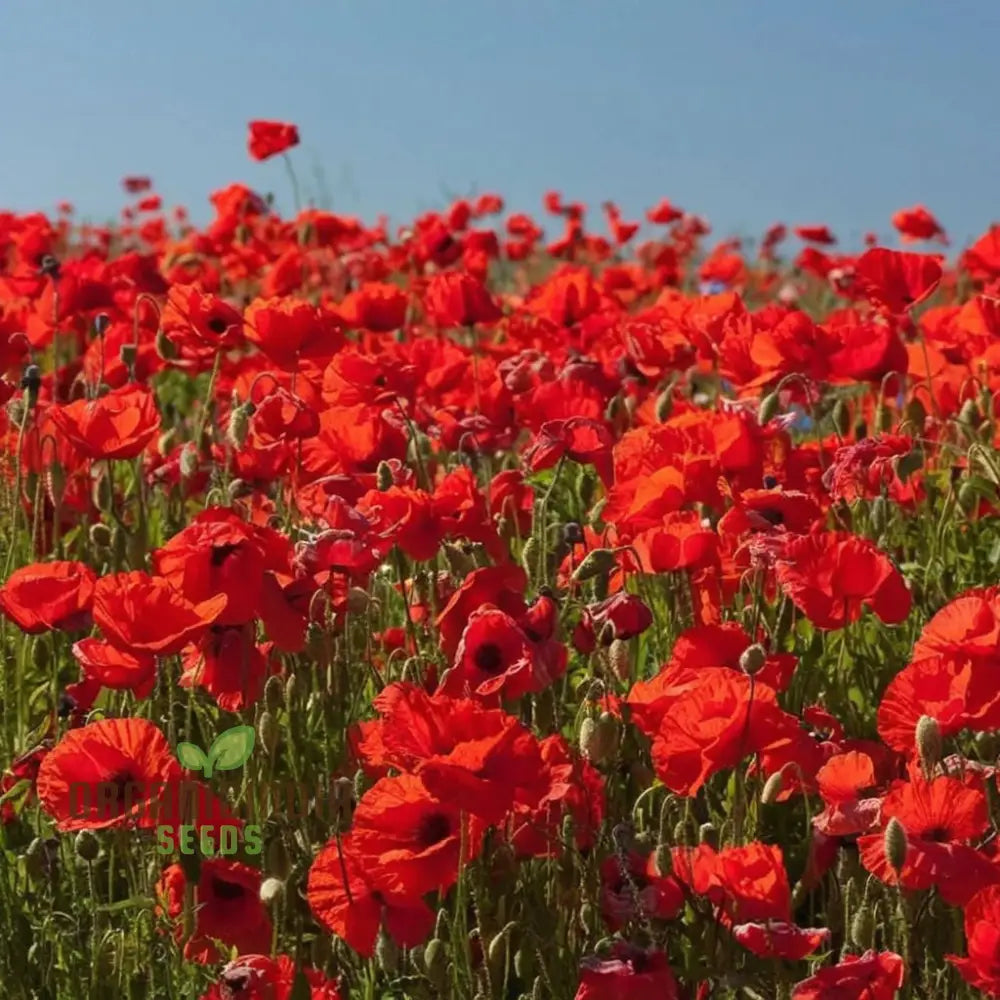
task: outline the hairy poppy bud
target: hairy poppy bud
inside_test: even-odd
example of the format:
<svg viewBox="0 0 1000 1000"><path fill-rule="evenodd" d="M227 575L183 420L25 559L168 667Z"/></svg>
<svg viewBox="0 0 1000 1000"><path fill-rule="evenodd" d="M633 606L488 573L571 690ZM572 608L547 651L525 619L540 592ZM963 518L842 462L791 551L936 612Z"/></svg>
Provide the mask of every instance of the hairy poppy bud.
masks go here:
<svg viewBox="0 0 1000 1000"><path fill-rule="evenodd" d="M363 769L358 768L354 776L353 781L354 801L360 800L369 786L369 780Z"/></svg>
<svg viewBox="0 0 1000 1000"><path fill-rule="evenodd" d="M285 883L280 879L273 877L269 877L264 879L261 883L259 891L259 897L262 904L267 907L273 906L281 899L284 894L285 888Z"/></svg>
<svg viewBox="0 0 1000 1000"><path fill-rule="evenodd" d="M759 644L755 643L748 647L741 655L739 661L739 665L742 671L749 677L755 676L765 665L767 658L767 654L763 647Z"/></svg>
<svg viewBox="0 0 1000 1000"><path fill-rule="evenodd" d="M270 712L264 711L261 715L258 724L258 733L263 747L265 751L269 756L273 755L278 743L279 737L279 728L276 720Z"/></svg>
<svg viewBox="0 0 1000 1000"><path fill-rule="evenodd" d="M226 494L229 501L230 502L247 497L253 493L253 486L245 480L240 478L234 478L228 485L226 489Z"/></svg>
<svg viewBox="0 0 1000 1000"><path fill-rule="evenodd" d="M379 932L375 950L375 956L381 970L387 974L394 974L398 968L400 955L398 946L389 934L382 928Z"/></svg>
<svg viewBox="0 0 1000 1000"><path fill-rule="evenodd" d="M578 744L580 751L594 763L599 763L603 759L601 743L597 730L596 720L590 716L583 718L579 734Z"/></svg>
<svg viewBox="0 0 1000 1000"><path fill-rule="evenodd" d="M761 792L760 799L761 803L765 805L773 804L776 800L782 789L783 783L783 771L779 770L768 778Z"/></svg>
<svg viewBox="0 0 1000 1000"><path fill-rule="evenodd" d="M450 939L450 917L449 913L446 909L442 908L437 913L435 925L435 937L444 940Z"/></svg>
<svg viewBox="0 0 1000 1000"><path fill-rule="evenodd" d="M898 877L905 864L908 847L908 842L905 827L894 817L889 820L884 833L884 850L887 861Z"/></svg>
<svg viewBox="0 0 1000 1000"><path fill-rule="evenodd" d="M958 416L958 422L968 427L978 426L981 419L979 411L975 401L971 399L967 399L960 409Z"/></svg>
<svg viewBox="0 0 1000 1000"><path fill-rule="evenodd" d="M77 856L87 863L92 863L98 856L100 849L100 843L98 838L92 830L84 829L79 831L74 841L74 849Z"/></svg>
<svg viewBox="0 0 1000 1000"><path fill-rule="evenodd" d="M450 570L455 576L464 578L476 568L474 559L459 545L449 542L444 542L441 546Z"/></svg>
<svg viewBox="0 0 1000 1000"><path fill-rule="evenodd" d="M532 536L526 540L522 549L521 562L529 580L533 580L537 572L537 566L539 555L539 543L536 537Z"/></svg>
<svg viewBox="0 0 1000 1000"><path fill-rule="evenodd" d="M778 392L773 392L766 395L761 401L758 412L758 421L761 426L768 424L777 414L780 407L780 397Z"/></svg>
<svg viewBox="0 0 1000 1000"><path fill-rule="evenodd" d="M608 660L611 671L616 678L623 683L627 683L631 675L630 649L626 640L614 639L611 643L608 650Z"/></svg>
<svg viewBox="0 0 1000 1000"><path fill-rule="evenodd" d="M846 402L842 399L838 399L832 411L832 421L834 426L841 435L846 435L849 431L851 424L851 416L849 408Z"/></svg>
<svg viewBox="0 0 1000 1000"><path fill-rule="evenodd" d="M436 988L442 989L447 972L447 953L445 943L441 938L433 937L424 948L423 956L424 966L427 977Z"/></svg>
<svg viewBox="0 0 1000 1000"><path fill-rule="evenodd" d="M99 522L91 525L88 533L91 544L96 548L102 549L110 547L112 540L112 534L110 528L105 524Z"/></svg>
<svg viewBox="0 0 1000 1000"><path fill-rule="evenodd" d="M851 922L850 929L850 937L856 947L863 952L872 946L875 932L875 921L873 909L866 903L862 903L861 907L857 910Z"/></svg>
<svg viewBox="0 0 1000 1000"><path fill-rule="evenodd" d="M179 460L180 473L182 478L188 479L194 476L197 472L199 463L197 450L194 445L189 443L182 449Z"/></svg>
<svg viewBox="0 0 1000 1000"><path fill-rule="evenodd" d="M267 710L272 713L276 712L282 705L284 698L284 686L281 678L277 675L273 675L268 678L264 688L264 701Z"/></svg>
<svg viewBox="0 0 1000 1000"><path fill-rule="evenodd" d="M250 427L250 419L255 411L254 405L249 401L232 409L227 428L227 438L232 446L237 450L241 449L246 442Z"/></svg>
<svg viewBox="0 0 1000 1000"><path fill-rule="evenodd" d="M514 972L521 981L526 981L530 979L534 969L535 956L534 949L529 946L521 945L514 954Z"/></svg>
<svg viewBox="0 0 1000 1000"><path fill-rule="evenodd" d="M712 823L704 823L699 828L698 836L699 844L705 844L715 849L718 849L718 830Z"/></svg>
<svg viewBox="0 0 1000 1000"><path fill-rule="evenodd" d="M915 733L915 740L921 762L926 772L931 773L942 757L942 737L939 725L936 719L930 716L922 715L917 722Z"/></svg>
<svg viewBox="0 0 1000 1000"><path fill-rule="evenodd" d="M12 398L7 402L6 410L9 420L14 427L19 427L24 420L28 411L28 407L23 399L19 398Z"/></svg>
<svg viewBox="0 0 1000 1000"><path fill-rule="evenodd" d="M31 661L33 666L40 670L44 670L51 664L51 654L48 646L44 640L44 636L37 636L32 643L31 654Z"/></svg>
<svg viewBox="0 0 1000 1000"><path fill-rule="evenodd" d="M598 548L590 551L572 573L574 581L581 582L600 576L608 574L616 565L616 555L613 550L605 548Z"/></svg>

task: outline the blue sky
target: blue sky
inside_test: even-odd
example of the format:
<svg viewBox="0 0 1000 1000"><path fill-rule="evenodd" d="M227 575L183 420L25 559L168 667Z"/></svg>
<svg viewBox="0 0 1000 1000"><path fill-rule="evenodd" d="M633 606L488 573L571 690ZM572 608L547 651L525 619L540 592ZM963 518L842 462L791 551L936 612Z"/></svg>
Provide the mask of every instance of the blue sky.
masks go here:
<svg viewBox="0 0 1000 1000"><path fill-rule="evenodd" d="M123 203L118 180L126 173L149 173L168 204L182 203L204 220L209 192L238 179L290 206L289 186L280 163L255 164L246 155L246 123L254 117L294 120L303 134L294 159L304 187L318 189L313 171L321 167L334 208L372 220L383 210L396 222L447 203L449 195L497 190L512 208L539 210L542 192L553 187L597 210L605 198L617 200L631 219L662 196L711 220L716 235L756 235L772 222L827 222L849 246L869 227L888 237L893 210L924 201L961 245L1000 216L1000 137L995 114L1000 6L987 0L918 5L909 0L761 0L203 0L142 3L134 0L4 0L0 8L0 207L48 209L64 197L95 222L113 217Z"/></svg>

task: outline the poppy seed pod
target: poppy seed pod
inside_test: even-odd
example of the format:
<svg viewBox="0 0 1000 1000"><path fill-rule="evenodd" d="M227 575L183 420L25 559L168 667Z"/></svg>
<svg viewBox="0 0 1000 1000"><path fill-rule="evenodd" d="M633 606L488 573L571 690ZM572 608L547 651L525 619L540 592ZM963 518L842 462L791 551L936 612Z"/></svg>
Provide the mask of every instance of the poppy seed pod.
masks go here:
<svg viewBox="0 0 1000 1000"><path fill-rule="evenodd" d="M100 843L98 838L92 830L84 829L79 831L74 841L74 851L80 859L88 863L95 861L100 851Z"/></svg>
<svg viewBox="0 0 1000 1000"><path fill-rule="evenodd" d="M765 666L767 658L767 654L763 647L756 643L749 646L740 656L739 661L739 665L742 671L749 677L753 677Z"/></svg>
<svg viewBox="0 0 1000 1000"><path fill-rule="evenodd" d="M582 582L599 576L608 574L616 565L616 555L613 550L605 548L597 548L590 551L576 568L573 573L573 581Z"/></svg>
<svg viewBox="0 0 1000 1000"><path fill-rule="evenodd" d="M259 891L259 897L262 904L267 907L273 906L281 899L284 894L285 888L285 883L279 879L274 877L269 877L264 879L261 883Z"/></svg>
<svg viewBox="0 0 1000 1000"><path fill-rule="evenodd" d="M887 861L898 877L905 864L908 847L908 841L905 829L898 819L894 817L889 820L884 833L884 850Z"/></svg>
<svg viewBox="0 0 1000 1000"><path fill-rule="evenodd" d="M942 737L939 725L936 719L930 716L922 715L917 722L915 733L915 740L921 762L927 772L931 773L942 757Z"/></svg>

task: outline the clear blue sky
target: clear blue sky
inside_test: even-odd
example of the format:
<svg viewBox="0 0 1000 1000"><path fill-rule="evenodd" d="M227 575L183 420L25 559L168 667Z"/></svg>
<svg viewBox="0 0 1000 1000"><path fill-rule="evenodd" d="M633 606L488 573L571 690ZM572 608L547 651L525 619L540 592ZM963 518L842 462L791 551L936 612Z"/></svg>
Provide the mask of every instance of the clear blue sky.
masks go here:
<svg viewBox="0 0 1000 1000"><path fill-rule="evenodd" d="M716 235L755 235L772 222L826 222L850 245L869 227L888 235L893 210L924 201L959 244L977 235L1000 214L997 41L1000 36L1000 5L993 0L924 3L912 0L299 0L0 0L0 208L45 209L66 198L93 221L114 217L122 203L118 181L126 173L150 173L168 204L182 203L204 220L209 192L236 179L277 195L280 206L291 207L288 183L280 163L254 164L246 155L246 123L256 117L295 121L303 137L295 158L304 186L315 188L313 169L322 166L335 208L371 220L382 210L398 222L446 202L446 195L498 190L513 208L540 209L541 194L552 186L598 210L602 199L616 199L630 218L662 196L710 218Z"/></svg>

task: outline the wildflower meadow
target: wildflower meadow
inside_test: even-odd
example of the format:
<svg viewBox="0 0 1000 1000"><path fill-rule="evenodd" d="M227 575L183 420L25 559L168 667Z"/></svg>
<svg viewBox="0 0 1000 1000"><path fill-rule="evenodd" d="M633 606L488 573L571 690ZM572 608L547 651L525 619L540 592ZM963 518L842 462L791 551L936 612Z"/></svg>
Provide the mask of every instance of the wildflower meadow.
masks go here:
<svg viewBox="0 0 1000 1000"><path fill-rule="evenodd" d="M886 208L903 248L843 253L827 225L775 225L757 240L717 240L703 218L664 199L636 219L550 191L536 215L506 211L501 193L465 198L396 227L313 208L296 177L297 126L260 120L249 125L250 159L285 158L294 214L240 183L215 191L205 226L162 204L149 177L126 177L119 224L82 225L67 204L50 214L0 213L0 996L20 1000L434 1000L951 1000L1000 995L1000 425L1000 225L957 248L927 207Z"/></svg>

